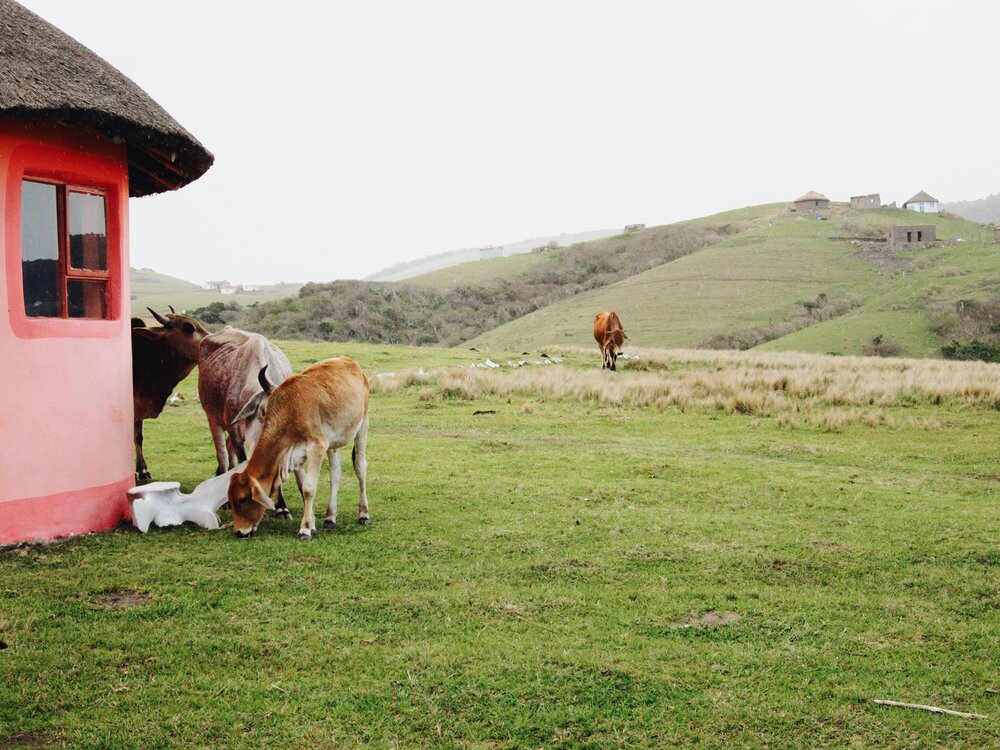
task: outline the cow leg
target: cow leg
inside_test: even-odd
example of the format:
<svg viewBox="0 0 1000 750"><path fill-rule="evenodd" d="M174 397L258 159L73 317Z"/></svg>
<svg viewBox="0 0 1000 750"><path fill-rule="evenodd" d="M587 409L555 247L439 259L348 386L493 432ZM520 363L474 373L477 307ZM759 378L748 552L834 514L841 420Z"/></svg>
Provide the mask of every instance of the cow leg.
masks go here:
<svg viewBox="0 0 1000 750"><path fill-rule="evenodd" d="M617 353L614 348L612 348L609 355L610 361L610 371L616 371L616 367Z"/></svg>
<svg viewBox="0 0 1000 750"><path fill-rule="evenodd" d="M337 499L342 472L341 460L338 449L334 448L330 448L327 453L330 469L330 498L324 522L324 528L328 529L332 529L336 527L337 512Z"/></svg>
<svg viewBox="0 0 1000 750"><path fill-rule="evenodd" d="M228 470L229 466L227 459L227 440L224 429L209 417L208 422L216 453L217 461L217 465L216 476L223 474Z"/></svg>
<svg viewBox="0 0 1000 750"><path fill-rule="evenodd" d="M368 425L368 416L366 415L358 432L355 437L354 446L352 450L352 460L355 472L359 482L359 511L358 522L362 525L368 525L370 521L368 503L366 491L366 474L367 470L366 451L366 445Z"/></svg>
<svg viewBox="0 0 1000 750"><path fill-rule="evenodd" d="M134 423L134 437L136 456L136 485L142 485L152 482L152 478L148 470L143 453L143 420L136 420Z"/></svg>
<svg viewBox="0 0 1000 750"><path fill-rule="evenodd" d="M283 494L283 490L280 485L277 492L276 507L274 512L276 517L291 520L292 516L288 508Z"/></svg>
<svg viewBox="0 0 1000 750"><path fill-rule="evenodd" d="M305 460L302 469L302 483L300 488L302 493L304 505L303 515L298 535L300 539L310 540L316 533L314 505L319 475L325 450L325 446L314 443L307 448Z"/></svg>

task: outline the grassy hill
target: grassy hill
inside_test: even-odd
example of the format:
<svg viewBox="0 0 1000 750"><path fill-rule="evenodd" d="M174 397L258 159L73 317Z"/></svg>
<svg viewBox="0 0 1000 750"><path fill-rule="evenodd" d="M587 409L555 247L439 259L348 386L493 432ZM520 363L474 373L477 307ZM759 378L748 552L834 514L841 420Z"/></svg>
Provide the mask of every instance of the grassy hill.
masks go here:
<svg viewBox="0 0 1000 750"><path fill-rule="evenodd" d="M209 305L214 302L234 302L242 306L294 296L300 288L301 284L284 283L274 285L262 286L258 292L241 292L231 295L221 295L219 291L205 290L195 284L178 278L158 273L148 268L139 269L131 268L131 315L150 319L147 306L161 313L167 312L171 305L179 312L192 310Z"/></svg>
<svg viewBox="0 0 1000 750"><path fill-rule="evenodd" d="M480 248L477 247L439 253L394 265L369 276L364 280L379 282L407 281L418 276L426 277L438 271L446 270L457 265L472 266L480 262ZM598 239L616 234L615 230L605 229L568 234L564 233L527 239L505 244L501 248L504 256L516 256L529 253L533 248L547 245L553 243L559 246L566 246Z"/></svg>
<svg viewBox="0 0 1000 750"><path fill-rule="evenodd" d="M905 356L939 356L941 341L932 330L934 315L963 299L987 298L1000 292L1000 247L992 243L992 233L980 225L946 215L920 215L899 209L856 211L837 205L823 222L789 212L785 203L743 209L686 223L691 226L730 226L731 233L718 243L609 286L552 305L479 336L467 343L480 349L535 349L564 344L592 346L591 327L595 311L615 308L622 317L633 346L684 347L704 345L714 337L735 336L748 330L778 329L804 303L810 304L819 297L846 299L850 294L856 306L845 314L778 337L757 346L762 349L860 353L878 336ZM875 241L892 224L936 224L939 246L917 250L899 250Z"/></svg>

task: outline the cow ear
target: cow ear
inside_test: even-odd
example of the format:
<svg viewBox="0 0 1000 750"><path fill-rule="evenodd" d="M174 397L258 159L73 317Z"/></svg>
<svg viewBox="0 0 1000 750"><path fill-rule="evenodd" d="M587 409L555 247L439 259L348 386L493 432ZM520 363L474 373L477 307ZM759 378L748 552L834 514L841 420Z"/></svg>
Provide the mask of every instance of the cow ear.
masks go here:
<svg viewBox="0 0 1000 750"><path fill-rule="evenodd" d="M275 510L275 506L271 498L265 493L256 479L252 478L250 480L252 484L252 496L255 502L256 502L270 510Z"/></svg>
<svg viewBox="0 0 1000 750"><path fill-rule="evenodd" d="M229 429L241 421L250 417L256 414L265 395L262 391L257 393L248 400L240 410L236 417L225 427Z"/></svg>
<svg viewBox="0 0 1000 750"><path fill-rule="evenodd" d="M157 340L161 338L165 335L164 331L151 329L147 327L135 327L131 329L131 333L133 336L137 336L151 340Z"/></svg>

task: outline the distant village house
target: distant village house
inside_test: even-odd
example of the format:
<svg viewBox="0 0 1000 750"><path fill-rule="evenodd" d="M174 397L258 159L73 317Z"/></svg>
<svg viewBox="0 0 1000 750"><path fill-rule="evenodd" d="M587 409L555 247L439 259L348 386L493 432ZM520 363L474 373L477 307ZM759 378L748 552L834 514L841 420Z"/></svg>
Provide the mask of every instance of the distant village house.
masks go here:
<svg viewBox="0 0 1000 750"><path fill-rule="evenodd" d="M821 194L811 191L794 200L793 210L797 212L805 212L825 210L829 208L829 199Z"/></svg>
<svg viewBox="0 0 1000 750"><path fill-rule="evenodd" d="M893 226L890 231L888 239L891 244L896 245L921 244L936 243L936 227L933 225L924 225L922 226Z"/></svg>
<svg viewBox="0 0 1000 750"><path fill-rule="evenodd" d="M864 210L869 209L877 209L881 207L880 194L868 194L870 195L856 196L852 196L850 199L851 208Z"/></svg>
<svg viewBox="0 0 1000 750"><path fill-rule="evenodd" d="M921 191L908 200L904 202L902 206L904 209L916 211L922 213L935 213L939 211L939 201L925 192Z"/></svg>

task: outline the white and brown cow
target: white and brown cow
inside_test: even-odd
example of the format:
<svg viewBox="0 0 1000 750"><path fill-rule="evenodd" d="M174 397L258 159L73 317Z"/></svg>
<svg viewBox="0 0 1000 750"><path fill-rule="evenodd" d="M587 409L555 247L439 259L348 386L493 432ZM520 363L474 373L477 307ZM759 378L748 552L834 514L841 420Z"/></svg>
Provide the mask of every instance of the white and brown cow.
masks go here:
<svg viewBox="0 0 1000 750"><path fill-rule="evenodd" d="M258 408L265 395L259 381L259 372L266 367L268 383L276 386L292 374L291 364L285 354L262 335L227 326L223 330L205 337L200 344L198 385L199 399L207 418L217 454L217 475L245 460L252 451L259 436L263 421ZM249 412L243 419L237 420L236 415L249 404Z"/></svg>
<svg viewBox="0 0 1000 750"><path fill-rule="evenodd" d="M259 407L264 417L263 428L245 470L231 476L228 494L236 535L246 537L252 535L266 510L276 508L271 498L290 472L294 472L304 501L304 510L298 536L310 540L316 533L314 503L323 456L329 458L331 494L324 524L326 528L336 527L337 496L341 475L339 448L353 441L352 461L360 486L358 522L362 524L370 522L366 489L366 444L368 424L369 381L361 368L351 359L340 357L322 361L289 378L273 389L266 386L266 371L259 372L265 394ZM244 418L242 409L237 419Z"/></svg>

